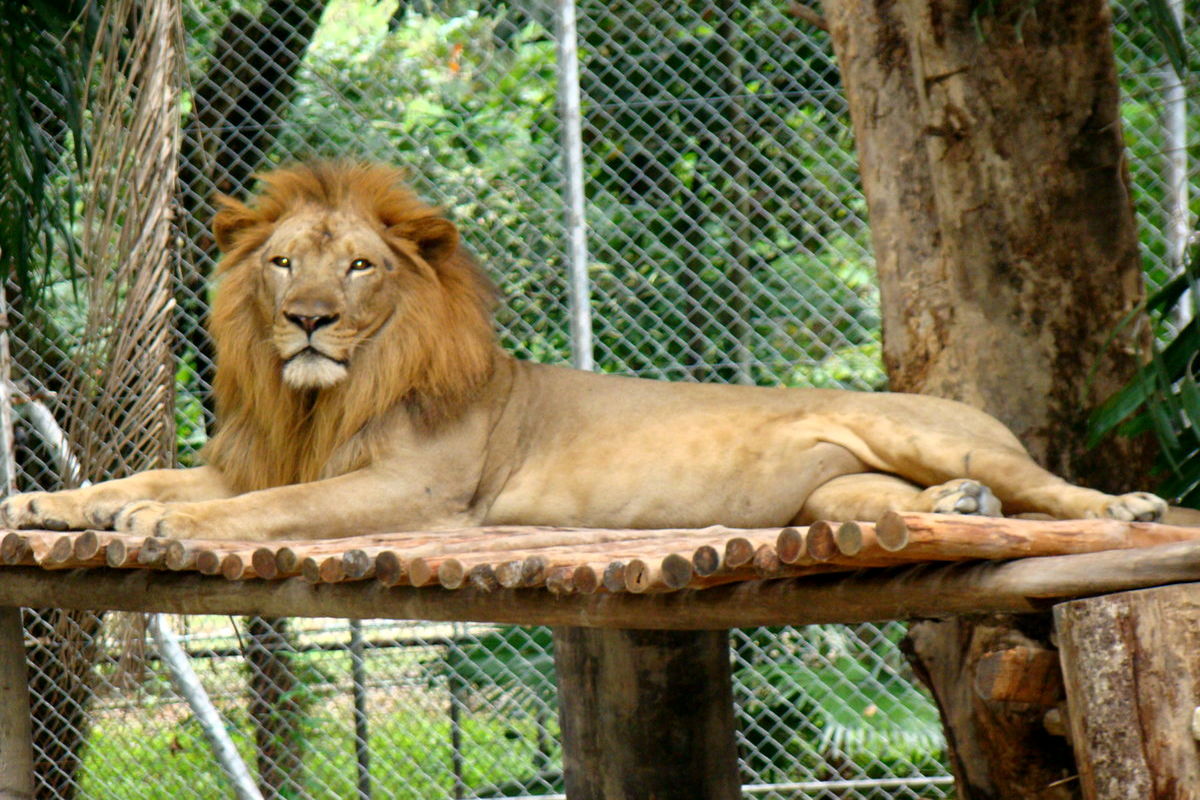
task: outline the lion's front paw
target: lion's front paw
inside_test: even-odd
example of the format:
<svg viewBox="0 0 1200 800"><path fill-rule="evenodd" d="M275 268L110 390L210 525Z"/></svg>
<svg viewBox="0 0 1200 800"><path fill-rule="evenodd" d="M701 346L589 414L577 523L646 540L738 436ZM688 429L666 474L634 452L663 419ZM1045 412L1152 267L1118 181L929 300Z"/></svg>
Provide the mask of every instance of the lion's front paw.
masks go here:
<svg viewBox="0 0 1200 800"><path fill-rule="evenodd" d="M1133 521L1156 522L1162 519L1167 510L1167 503L1161 498L1153 494L1144 492L1134 492L1113 497L1103 508L1103 516L1124 521Z"/></svg>
<svg viewBox="0 0 1200 800"><path fill-rule="evenodd" d="M1001 516L1001 503L987 486L971 479L957 479L925 490L922 494L930 503L930 511L937 513L949 513L985 516Z"/></svg>
<svg viewBox="0 0 1200 800"><path fill-rule="evenodd" d="M119 532L148 537L161 537L179 539L203 538L203 532L198 521L178 505L171 505L153 501L137 501L123 505L115 514L113 520L113 529Z"/></svg>
<svg viewBox="0 0 1200 800"><path fill-rule="evenodd" d="M90 526L83 512L83 508L74 494L70 492L30 492L12 496L0 504L0 512L7 527L14 528L30 528L61 531L86 528Z"/></svg>

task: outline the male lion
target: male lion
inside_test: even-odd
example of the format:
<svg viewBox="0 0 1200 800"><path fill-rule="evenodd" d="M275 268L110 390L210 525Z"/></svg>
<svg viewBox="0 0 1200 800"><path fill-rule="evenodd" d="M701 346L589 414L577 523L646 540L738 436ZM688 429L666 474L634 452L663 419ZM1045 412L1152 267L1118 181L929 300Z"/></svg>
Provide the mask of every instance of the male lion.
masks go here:
<svg viewBox="0 0 1200 800"><path fill-rule="evenodd" d="M490 323L490 284L460 246L456 227L401 186L399 172L381 166L312 164L265 174L265 190L251 206L225 197L213 228L224 255L211 323L219 364L215 387L219 425L201 468L153 471L72 491L15 495L0 507L9 526L57 529L97 527L148 535L217 539L335 537L398 530L510 524L635 528L725 526L771 527L822 519L876 519L887 509L992 514L1033 510L1064 518L1099 516L1145 520L1160 519L1166 504L1151 494L1108 495L1069 484L1035 465L1014 436L994 418L959 403L923 396L668 383L606 376L515 360L496 347Z"/></svg>

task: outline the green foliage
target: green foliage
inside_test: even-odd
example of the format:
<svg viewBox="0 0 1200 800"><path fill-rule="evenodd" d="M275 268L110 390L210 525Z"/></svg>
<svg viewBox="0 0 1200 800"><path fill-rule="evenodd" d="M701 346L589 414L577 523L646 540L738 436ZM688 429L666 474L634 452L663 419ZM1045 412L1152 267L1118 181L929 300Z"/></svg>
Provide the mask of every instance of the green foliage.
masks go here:
<svg viewBox="0 0 1200 800"><path fill-rule="evenodd" d="M1189 74L1190 54L1181 29L1170 6L1169 0L1146 0L1148 24L1161 45L1175 73L1183 81Z"/></svg>
<svg viewBox="0 0 1200 800"><path fill-rule="evenodd" d="M869 645L840 626L809 626L803 629L759 629L742 633L746 638L736 645L741 657L734 677L743 740L749 745L743 755L756 774L780 778L816 779L838 777L827 772L829 764L848 763L874 777L937 772L944 743L937 710L928 697L917 690L895 647L903 627L894 625Z"/></svg>
<svg viewBox="0 0 1200 800"><path fill-rule="evenodd" d="M73 229L76 203L71 165L82 173L86 154L83 99L89 54L97 33L100 10L98 4L76 0L49 2L34 0L0 0L0 109L0 279L15 275L25 295L34 298L47 278L58 244L70 263L77 255Z"/></svg>
<svg viewBox="0 0 1200 800"><path fill-rule="evenodd" d="M1151 431L1161 447L1157 471L1162 481L1157 490L1172 502L1200 509L1200 340L1200 260L1194 255L1185 271L1162 287L1148 302L1147 309L1160 324L1173 319L1188 319L1187 323L1178 329L1165 345L1155 342L1150 360L1122 390L1112 396L1093 413L1091 420L1091 441L1093 445L1114 431L1129 437Z"/></svg>
<svg viewBox="0 0 1200 800"><path fill-rule="evenodd" d="M519 695L526 702L533 702L552 708L556 699L552 636L550 628L506 626L469 642L456 643L427 664L429 678L439 680L450 680L492 697Z"/></svg>

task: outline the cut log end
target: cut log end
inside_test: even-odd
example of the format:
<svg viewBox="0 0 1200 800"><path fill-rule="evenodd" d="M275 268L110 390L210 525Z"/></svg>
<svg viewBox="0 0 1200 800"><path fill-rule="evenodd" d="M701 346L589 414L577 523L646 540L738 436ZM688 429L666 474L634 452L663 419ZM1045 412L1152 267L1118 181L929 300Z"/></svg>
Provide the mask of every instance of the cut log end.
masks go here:
<svg viewBox="0 0 1200 800"><path fill-rule="evenodd" d="M611 561L604 570L602 584L609 592L617 592L624 591L625 587L627 565L622 561Z"/></svg>
<svg viewBox="0 0 1200 800"><path fill-rule="evenodd" d="M760 577L778 577L782 571L782 564L774 548L769 545L763 544L756 549L753 564L755 571Z"/></svg>
<svg viewBox="0 0 1200 800"><path fill-rule="evenodd" d="M159 567L164 565L169 544L172 540L156 537L146 537L142 542L137 553L136 560L139 565L150 567ZM206 574L217 574L214 572Z"/></svg>
<svg viewBox="0 0 1200 800"><path fill-rule="evenodd" d="M320 582L327 583L337 583L347 579L343 566L341 555L334 555L323 558L320 562L318 573Z"/></svg>
<svg viewBox="0 0 1200 800"><path fill-rule="evenodd" d="M900 514L889 510L883 514L875 525L876 538L880 546L885 550L893 552L904 549L909 543L909 532L908 525Z"/></svg>
<svg viewBox="0 0 1200 800"><path fill-rule="evenodd" d="M491 565L485 564L480 564L472 567L467 574L468 583L475 589L486 592L491 592L500 588L500 584Z"/></svg>
<svg viewBox="0 0 1200 800"><path fill-rule="evenodd" d="M251 564L257 576L266 579L276 579L279 575L275 551L268 547L259 547L251 554Z"/></svg>
<svg viewBox="0 0 1200 800"><path fill-rule="evenodd" d="M805 547L805 533L797 528L788 527L783 529L777 538L776 545L776 552L781 561L786 564L792 564L800 562L806 554Z"/></svg>
<svg viewBox="0 0 1200 800"><path fill-rule="evenodd" d="M721 566L721 556L718 550L714 547L710 545L702 545L695 550L692 557L692 566L697 575L704 576L708 576L717 572Z"/></svg>
<svg viewBox="0 0 1200 800"><path fill-rule="evenodd" d="M741 537L733 537L726 542L724 558L724 567L735 569L749 564L754 557L755 547L748 539Z"/></svg>
<svg viewBox="0 0 1200 800"><path fill-rule="evenodd" d="M176 571L188 569L194 564L195 551L184 542L179 540L173 540L166 546L165 562L166 568Z"/></svg>
<svg viewBox="0 0 1200 800"><path fill-rule="evenodd" d="M387 550L376 554L375 561L375 579L380 583L386 586L394 586L399 585L407 579L407 570L404 563L398 554L393 551Z"/></svg>
<svg viewBox="0 0 1200 800"><path fill-rule="evenodd" d="M221 555L211 550L199 550L195 555L195 566L197 570L206 575L216 575L221 573L222 569L222 559ZM142 561L139 556L139 563Z"/></svg>
<svg viewBox="0 0 1200 800"><path fill-rule="evenodd" d="M524 559L511 559L495 566L494 573L497 580L502 587L510 589L517 588L521 585L522 579L522 571L524 564Z"/></svg>
<svg viewBox="0 0 1200 800"><path fill-rule="evenodd" d="M427 559L420 557L412 559L408 566L408 574L409 582L414 586L420 587L428 585L437 580L437 572Z"/></svg>
<svg viewBox="0 0 1200 800"><path fill-rule="evenodd" d="M300 572L303 559L292 547L282 547L276 551L275 556L276 569L280 575L294 575Z"/></svg>
<svg viewBox="0 0 1200 800"><path fill-rule="evenodd" d="M125 540L121 539L114 539L105 545L105 558L108 566L114 568L119 568L128 566L135 556L135 552L130 548Z"/></svg>
<svg viewBox="0 0 1200 800"><path fill-rule="evenodd" d="M364 550L356 548L345 551L342 555L342 567L347 578L356 580L370 577L374 569L374 559Z"/></svg>
<svg viewBox="0 0 1200 800"><path fill-rule="evenodd" d="M545 584L547 590L556 595L562 595L574 593L575 589L573 581L574 569L566 566L561 566L550 569L546 575Z"/></svg>
<svg viewBox="0 0 1200 800"><path fill-rule="evenodd" d="M841 553L837 546L835 529L830 522L820 520L814 522L809 526L805 542L805 549L808 556L818 562L827 562Z"/></svg>
<svg viewBox="0 0 1200 800"><path fill-rule="evenodd" d="M545 557L538 555L528 556L523 562L521 570L520 586L526 588L541 585L545 582L548 573L549 563Z"/></svg>
<svg viewBox="0 0 1200 800"><path fill-rule="evenodd" d="M226 579L233 580L241 580L250 577L247 562L240 554L234 553L230 553L223 558L221 564L221 573Z"/></svg>
<svg viewBox="0 0 1200 800"><path fill-rule="evenodd" d="M89 530L81 533L74 539L73 551L75 559L81 561L86 561L95 558L99 555L102 546L99 535L94 531Z"/></svg>
<svg viewBox="0 0 1200 800"><path fill-rule="evenodd" d="M25 536L15 532L9 532L0 543L0 557L5 564L18 565L32 559L32 551Z"/></svg>
<svg viewBox="0 0 1200 800"><path fill-rule="evenodd" d="M602 577L592 565L580 565L573 570L572 581L577 592L585 594L592 594L598 591L602 584Z"/></svg>
<svg viewBox="0 0 1200 800"><path fill-rule="evenodd" d="M451 558L442 562L437 568L437 581L445 589L457 589L461 587L466 579L467 569L462 562L457 559ZM413 574L414 585L424 585L429 581L425 576L426 563L422 560L418 559L422 564L418 568L414 563Z"/></svg>
<svg viewBox="0 0 1200 800"><path fill-rule="evenodd" d="M299 573L305 581L312 584L316 584L321 582L320 567L319 561L313 556L303 558L299 563Z"/></svg>
<svg viewBox="0 0 1200 800"><path fill-rule="evenodd" d="M57 538L53 543L43 558L41 563L52 565L62 564L71 560L74 555L74 534L67 534Z"/></svg>
<svg viewBox="0 0 1200 800"><path fill-rule="evenodd" d="M660 565L663 582L666 588L675 589L680 589L686 586L691 580L694 574L693 566L691 560L678 553L672 553L665 557Z"/></svg>
<svg viewBox="0 0 1200 800"><path fill-rule="evenodd" d="M862 552L864 544L864 536L862 528L856 521L845 521L839 525L834 535L835 544L840 554L848 556L854 556Z"/></svg>

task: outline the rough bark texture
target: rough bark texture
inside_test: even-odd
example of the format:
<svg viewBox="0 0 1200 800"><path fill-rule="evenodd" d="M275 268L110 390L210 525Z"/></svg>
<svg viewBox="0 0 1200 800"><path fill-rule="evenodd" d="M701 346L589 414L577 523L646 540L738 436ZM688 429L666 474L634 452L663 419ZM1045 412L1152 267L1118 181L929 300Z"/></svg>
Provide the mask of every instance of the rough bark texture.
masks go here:
<svg viewBox="0 0 1200 800"><path fill-rule="evenodd" d="M1021 0L985 4L946 0L831 0L824 5L850 106L869 209L882 295L885 362L893 389L955 398L983 408L1009 425L1043 465L1072 479L1112 491L1146 474L1147 454L1141 445L1111 445L1087 454L1082 446L1087 412L1131 375L1146 331L1136 324L1112 333L1143 296L1136 235L1124 161L1109 7L1103 0L1033 5ZM959 619L913 626L910 646L943 711L960 798L1057 797L1074 790L1058 781L1074 768L1065 749L1044 746L1040 709L982 700L973 692L976 659L1004 644L1017 621L993 620L985 626Z"/></svg>
<svg viewBox="0 0 1200 800"><path fill-rule="evenodd" d="M20 608L0 606L0 798L7 800L27 800L34 795L34 765L32 743L31 711L29 702L26 657Z"/></svg>
<svg viewBox="0 0 1200 800"><path fill-rule="evenodd" d="M644 631L556 628L554 632L566 793L573 800L734 800L741 796L735 742L728 631Z"/></svg>
<svg viewBox="0 0 1200 800"><path fill-rule="evenodd" d="M1133 369L1145 330L1129 325L1109 344L1109 337L1142 297L1141 271L1124 159L1108 5L1101 0L1041 5L1030 15L1028 2L1000 2L992 14L969 2L902 2L839 0L826 8L855 127L883 298L885 357L892 388L956 398L989 411L1012 427L1043 466L1102 487L1123 488L1131 473L1127 454L1105 450L1085 456L1080 445L1087 411L1123 382Z"/></svg>
<svg viewBox="0 0 1200 800"><path fill-rule="evenodd" d="M935 623L921 623L902 644L917 674L930 688L941 711L960 800L984 798L1038 798L1044 800L1066 800L1077 796L1077 783L1069 779L1073 773L1070 748L1064 739L1049 735L1042 721L1047 710L1062 698L1061 685L1039 697L1039 702L1020 702L984 697L980 691L980 664L989 665L1000 654L1029 649L1044 650L1049 626L1048 617L998 615L981 619L963 617Z"/></svg>
<svg viewBox="0 0 1200 800"><path fill-rule="evenodd" d="M265 800L276 800L307 796L301 784L303 748L301 686L292 666L293 649L288 640L287 619L253 617L248 620L246 658L250 670L249 689L249 713L254 727L255 751L259 790Z"/></svg>
<svg viewBox="0 0 1200 800"><path fill-rule="evenodd" d="M1187 584L1104 596L1062 604L1055 609L1069 702L1071 730L1084 797L1097 800L1140 800L1144 798L1200 799L1200 772L1193 718L1200 696L1200 584Z"/></svg>

